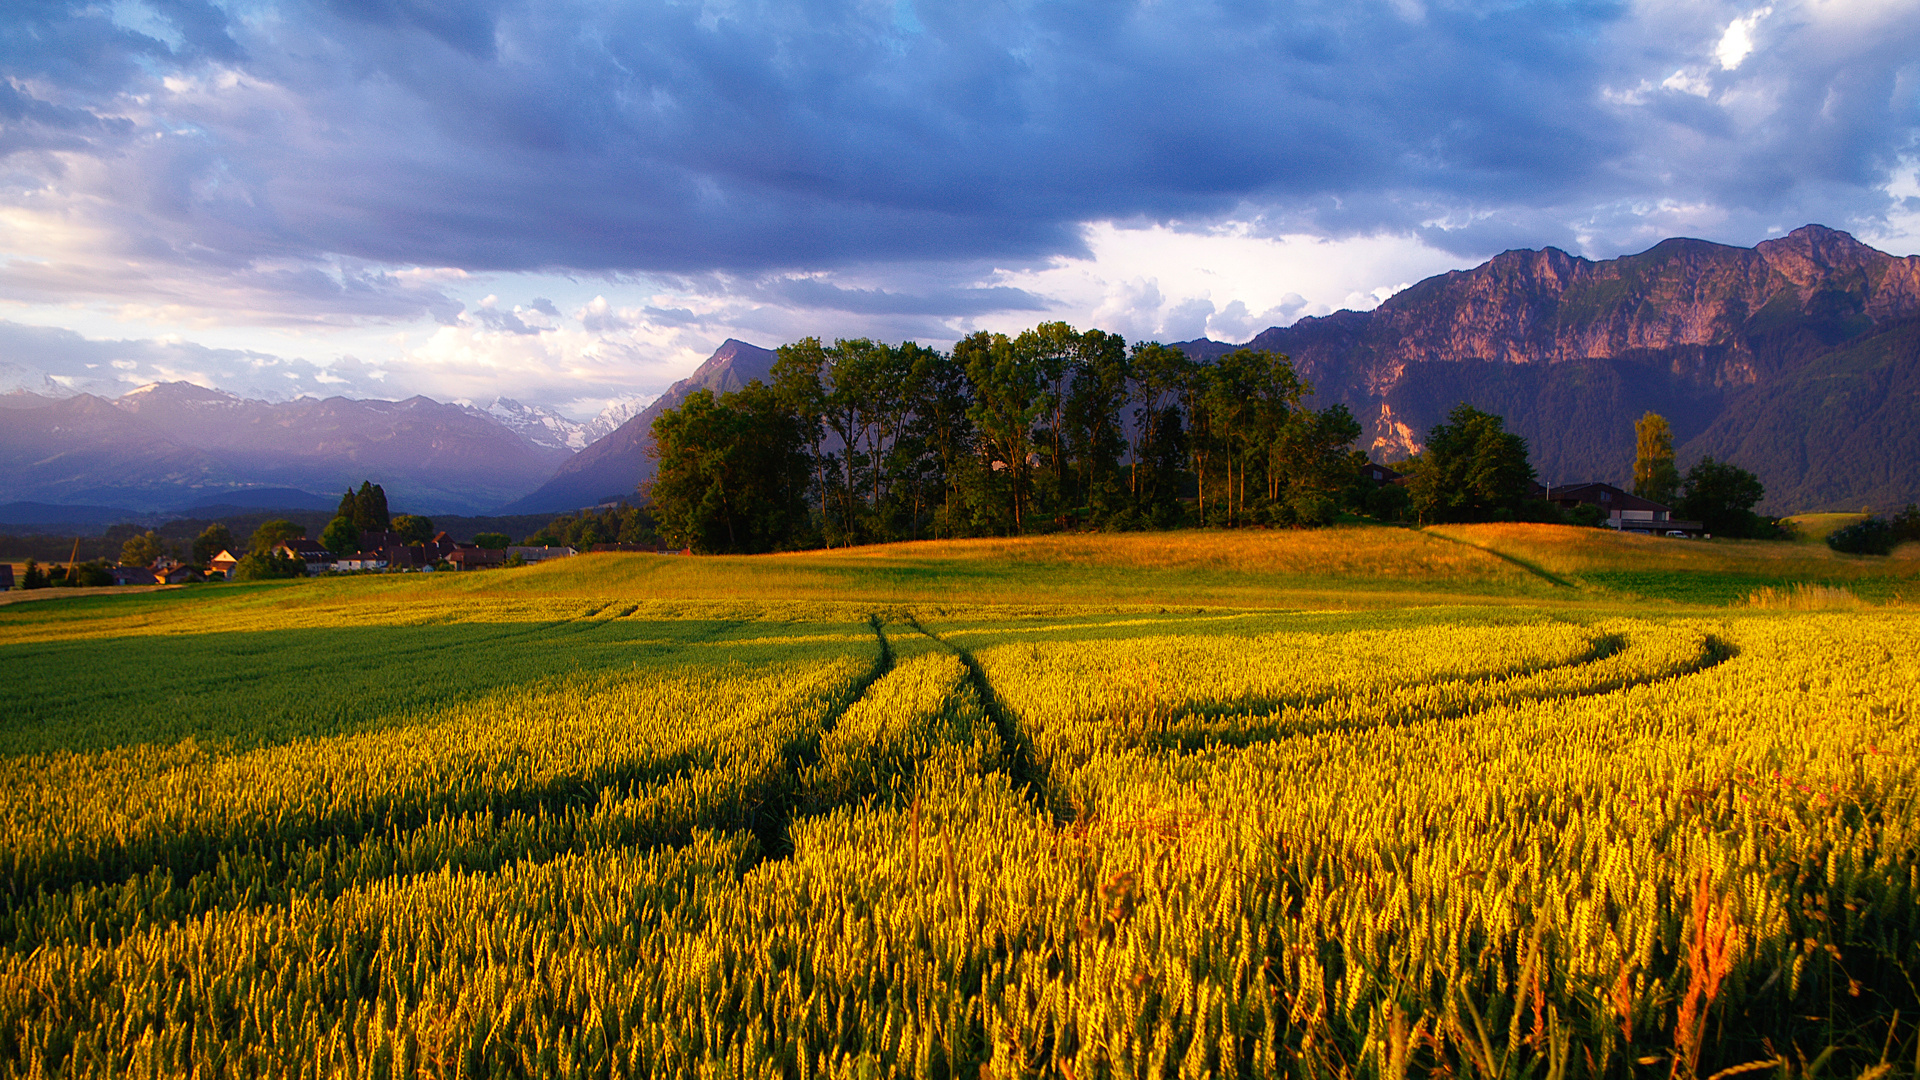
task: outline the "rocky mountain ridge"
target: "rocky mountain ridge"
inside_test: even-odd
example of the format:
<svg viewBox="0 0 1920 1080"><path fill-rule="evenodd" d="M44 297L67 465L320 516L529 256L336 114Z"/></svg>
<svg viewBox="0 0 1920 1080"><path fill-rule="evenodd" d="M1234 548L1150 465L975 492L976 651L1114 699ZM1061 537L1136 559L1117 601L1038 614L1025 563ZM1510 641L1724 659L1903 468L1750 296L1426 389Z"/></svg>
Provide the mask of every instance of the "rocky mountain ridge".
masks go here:
<svg viewBox="0 0 1920 1080"><path fill-rule="evenodd" d="M609 434L641 411L655 399L649 394L615 400L589 421L576 421L551 408L523 403L511 398L499 397L485 407L470 406L474 411L489 416L536 445L553 449L580 450Z"/></svg>
<svg viewBox="0 0 1920 1080"><path fill-rule="evenodd" d="M1909 468L1920 410L1894 390L1912 383L1919 362L1903 330L1920 316L1920 256L1892 257L1833 229L1811 225L1748 248L1671 238L1640 254L1595 262L1555 249L1509 251L1478 267L1424 279L1367 312L1344 311L1269 329L1246 344L1288 354L1317 389L1318 403L1345 402L1364 426L1363 446L1384 461L1418 451L1423 433L1460 400L1501 414L1529 440L1540 475L1558 482L1629 477L1633 455L1632 420L1650 408L1673 421L1683 467L1701 456L1731 457L1763 476L1771 510L1895 503L1920 496L1920 468ZM1192 355L1213 356L1237 346L1202 340L1181 345ZM1805 408L1807 394L1820 395L1822 407Z"/></svg>

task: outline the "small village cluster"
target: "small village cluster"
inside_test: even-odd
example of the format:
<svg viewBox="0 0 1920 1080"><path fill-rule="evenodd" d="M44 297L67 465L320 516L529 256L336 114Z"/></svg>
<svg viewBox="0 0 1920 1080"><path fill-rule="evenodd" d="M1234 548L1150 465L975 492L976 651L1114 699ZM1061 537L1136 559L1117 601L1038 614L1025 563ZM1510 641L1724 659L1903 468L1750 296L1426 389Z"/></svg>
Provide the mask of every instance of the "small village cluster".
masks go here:
<svg viewBox="0 0 1920 1080"><path fill-rule="evenodd" d="M337 555L313 539L297 538L282 542L274 550L275 555L304 564L309 576L332 572L432 570L443 564L460 571L504 566L511 562L535 563L579 554L573 547L537 546L510 546L503 549L453 541L444 530L426 544L409 544L393 532L364 532L358 552ZM226 577L240 559L224 549L210 561L210 572Z"/></svg>

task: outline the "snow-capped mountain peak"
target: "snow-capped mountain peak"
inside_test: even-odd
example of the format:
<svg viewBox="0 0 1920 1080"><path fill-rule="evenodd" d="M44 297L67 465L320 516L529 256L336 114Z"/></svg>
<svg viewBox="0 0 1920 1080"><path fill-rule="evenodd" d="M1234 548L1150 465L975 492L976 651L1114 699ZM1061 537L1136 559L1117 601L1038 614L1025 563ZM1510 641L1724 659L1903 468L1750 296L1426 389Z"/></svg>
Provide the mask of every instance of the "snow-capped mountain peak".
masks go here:
<svg viewBox="0 0 1920 1080"><path fill-rule="evenodd" d="M489 416L527 440L542 447L577 450L592 440L582 437L584 425L546 407L526 404L510 398L500 397L484 408L473 408L474 412Z"/></svg>
<svg viewBox="0 0 1920 1080"><path fill-rule="evenodd" d="M657 399L659 395L640 395L614 401L592 420L583 425L588 444L602 438L642 412Z"/></svg>

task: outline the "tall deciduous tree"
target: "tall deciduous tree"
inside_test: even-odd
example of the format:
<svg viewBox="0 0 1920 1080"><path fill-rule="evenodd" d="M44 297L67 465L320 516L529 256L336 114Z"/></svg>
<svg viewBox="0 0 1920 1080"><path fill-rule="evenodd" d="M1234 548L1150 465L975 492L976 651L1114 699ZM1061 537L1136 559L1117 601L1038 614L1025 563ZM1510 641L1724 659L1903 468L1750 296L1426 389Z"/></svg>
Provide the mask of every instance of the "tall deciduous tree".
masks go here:
<svg viewBox="0 0 1920 1080"><path fill-rule="evenodd" d="M824 348L818 337L809 337L780 347L770 373L774 393L779 404L798 425L810 459L813 486L818 499L820 524L830 547L835 541L835 532L825 527L830 514L828 473L834 467L833 459L824 446L825 391L822 378L827 362Z"/></svg>
<svg viewBox="0 0 1920 1080"><path fill-rule="evenodd" d="M977 522L990 530L1018 534L1025 530L1033 492L1034 425L1044 408L1041 371L1032 351L1018 349L1007 336L981 331L956 344L955 359L964 364L972 400L967 414L978 436L981 467L976 478L976 504L983 512Z"/></svg>
<svg viewBox="0 0 1920 1080"><path fill-rule="evenodd" d="M653 422L653 454L660 464L648 492L661 531L671 544L706 553L744 553L774 550L802 531L807 510L805 500L811 469L803 425L783 406L779 395L756 380L741 390L715 398L710 390L695 391L680 407L664 413Z"/></svg>
<svg viewBox="0 0 1920 1080"><path fill-rule="evenodd" d="M120 558L120 565L128 567L149 567L165 553L164 545L156 532L149 530L143 534L129 538L123 545Z"/></svg>
<svg viewBox="0 0 1920 1080"><path fill-rule="evenodd" d="M363 532L381 532L389 530L391 522L386 495L382 487L364 480L362 485L354 495L351 516L356 527ZM341 510L345 512L345 499Z"/></svg>
<svg viewBox="0 0 1920 1080"><path fill-rule="evenodd" d="M320 543L329 551L336 555L343 556L353 554L360 549L362 534L352 518L347 516L336 516L325 527L320 538Z"/></svg>
<svg viewBox="0 0 1920 1080"><path fill-rule="evenodd" d="M264 523L255 530L250 541L250 550L252 554L266 556L279 544L305 537L305 527L287 519L276 519Z"/></svg>
<svg viewBox="0 0 1920 1080"><path fill-rule="evenodd" d="M1321 410L1296 409L1289 413L1273 441L1269 466L1269 518L1276 524L1317 527L1334 521L1343 491L1351 484L1356 468L1351 447L1363 429L1344 404L1335 404Z"/></svg>
<svg viewBox="0 0 1920 1080"><path fill-rule="evenodd" d="M1524 438L1506 431L1502 418L1461 403L1450 412L1447 422L1436 426L1428 434L1426 449L1416 461L1409 484L1412 505L1422 522L1504 520L1517 516L1534 477Z"/></svg>
<svg viewBox="0 0 1920 1080"><path fill-rule="evenodd" d="M1128 483L1121 463L1128 450L1122 415L1130 396L1130 359L1124 338L1095 329L1078 335L1068 396L1062 419L1066 432L1066 451L1073 464L1074 503L1086 508L1093 522L1105 521L1128 509Z"/></svg>
<svg viewBox="0 0 1920 1080"><path fill-rule="evenodd" d="M231 531L225 524L215 523L206 527L193 543L191 555L195 564L204 567L223 551L231 552L236 543Z"/></svg>
<svg viewBox="0 0 1920 1080"><path fill-rule="evenodd" d="M1681 513L1687 518L1701 521L1705 530L1715 535L1736 537L1753 536L1763 531L1761 522L1751 509L1764 497L1764 486L1755 475L1735 465L1706 457L1692 467L1686 475L1680 502Z"/></svg>
<svg viewBox="0 0 1920 1080"><path fill-rule="evenodd" d="M1180 404L1186 387L1193 381L1195 365L1183 351L1154 342L1136 345L1131 353L1130 398L1133 406L1134 440L1129 453L1128 481L1134 512L1143 523L1165 527L1178 520L1181 466L1187 456L1186 424Z"/></svg>
<svg viewBox="0 0 1920 1080"><path fill-rule="evenodd" d="M433 524L430 518L408 514L394 516L391 520L391 530L407 544L425 544L433 538L434 532Z"/></svg>
<svg viewBox="0 0 1920 1080"><path fill-rule="evenodd" d="M1681 478L1676 466L1671 427L1663 415L1648 411L1635 423L1636 457L1634 469L1634 494L1670 507L1675 501L1681 486Z"/></svg>

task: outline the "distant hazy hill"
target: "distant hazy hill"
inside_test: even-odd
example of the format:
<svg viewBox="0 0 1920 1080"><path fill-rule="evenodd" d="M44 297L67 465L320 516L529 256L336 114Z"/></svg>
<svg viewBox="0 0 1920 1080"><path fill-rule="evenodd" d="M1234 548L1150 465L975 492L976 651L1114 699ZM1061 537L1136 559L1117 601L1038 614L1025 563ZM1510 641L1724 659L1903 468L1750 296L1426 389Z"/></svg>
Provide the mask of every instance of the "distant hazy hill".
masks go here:
<svg viewBox="0 0 1920 1080"><path fill-rule="evenodd" d="M691 375L675 384L642 411L565 462L550 480L536 491L501 508L501 514L520 514L567 510L596 504L610 498L634 498L638 485L653 476L655 463L647 452L651 444L651 422L663 412L679 405L695 390L708 389L717 394L739 389L755 379L767 380L776 352L729 338Z"/></svg>
<svg viewBox="0 0 1920 1080"><path fill-rule="evenodd" d="M481 411L419 397L397 402L330 398L268 403L178 382L147 386L111 401L88 393L58 399L21 391L0 398L0 500L93 504L143 510L175 509L196 504L261 505L257 488L287 488L327 495L370 478L383 485L395 507L429 513L489 509L540 484L571 451L536 444Z"/></svg>
<svg viewBox="0 0 1920 1080"><path fill-rule="evenodd" d="M1414 451L1429 427L1461 400L1500 413L1529 440L1540 476L1558 482L1630 479L1634 419L1650 408L1673 421L1683 467L1705 454L1731 458L1762 476L1771 510L1898 505L1920 494L1920 257L1895 258L1819 225L1747 249L1683 239L1668 240L1641 254L1596 262L1551 249L1507 252L1478 267L1425 279L1367 313L1346 311L1263 332L1250 345L1288 353L1325 402L1344 401L1366 428L1361 444L1386 460ZM1204 340L1183 345L1192 354L1213 356L1234 346Z"/></svg>

